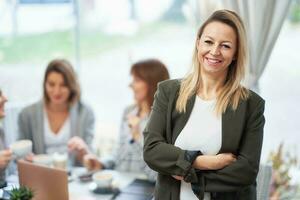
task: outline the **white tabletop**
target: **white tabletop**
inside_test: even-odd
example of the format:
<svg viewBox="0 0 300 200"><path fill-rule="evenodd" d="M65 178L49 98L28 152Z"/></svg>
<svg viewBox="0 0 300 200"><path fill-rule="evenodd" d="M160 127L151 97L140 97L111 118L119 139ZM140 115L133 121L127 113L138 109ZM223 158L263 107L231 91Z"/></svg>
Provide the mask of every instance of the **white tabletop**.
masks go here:
<svg viewBox="0 0 300 200"><path fill-rule="evenodd" d="M94 184L91 180L91 182L84 183L82 182L77 178L79 174L83 172L86 169L81 168L77 168L72 171L72 175L75 179L69 183L69 195L71 200L107 200L111 199L113 195L111 194L96 194L92 192L93 184ZM130 184L135 178L143 178L141 175L133 173L121 172L110 170L105 170L112 173L114 178L113 183L112 183L114 187L123 188Z"/></svg>
<svg viewBox="0 0 300 200"><path fill-rule="evenodd" d="M86 170L86 169L81 167L82 168L75 168L72 170L72 174L71 179L68 186L69 194L69 199L72 200L109 200L111 199L113 195L111 194L96 194L92 192L92 189L95 184L93 181L87 182L81 182L77 176L87 171ZM113 174L113 181L112 186L121 189L125 187L131 183L134 179L139 178L145 178L145 176L139 174L133 173L124 172L120 172L112 170L106 170ZM8 182L10 187L13 186L18 186L18 178L16 175L12 175L6 178Z"/></svg>

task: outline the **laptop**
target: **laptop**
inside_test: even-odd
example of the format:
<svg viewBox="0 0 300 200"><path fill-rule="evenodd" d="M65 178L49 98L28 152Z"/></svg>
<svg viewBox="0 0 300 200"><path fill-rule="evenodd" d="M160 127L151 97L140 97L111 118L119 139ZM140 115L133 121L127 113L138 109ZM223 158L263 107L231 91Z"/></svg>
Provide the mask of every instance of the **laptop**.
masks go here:
<svg viewBox="0 0 300 200"><path fill-rule="evenodd" d="M34 196L33 200L69 200L68 191L68 176L67 171L46 167L22 160L17 161L19 177L19 182L21 186L25 186L31 188L34 192Z"/></svg>

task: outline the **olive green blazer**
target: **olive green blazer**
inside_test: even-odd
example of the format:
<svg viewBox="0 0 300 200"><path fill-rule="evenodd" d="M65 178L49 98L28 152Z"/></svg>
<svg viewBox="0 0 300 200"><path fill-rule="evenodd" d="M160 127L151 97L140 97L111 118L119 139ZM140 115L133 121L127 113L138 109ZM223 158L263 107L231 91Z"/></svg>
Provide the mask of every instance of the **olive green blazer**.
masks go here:
<svg viewBox="0 0 300 200"><path fill-rule="evenodd" d="M256 200L256 177L258 172L263 138L263 129L265 121L264 116L264 100L255 93L251 91L248 99L240 102L236 110L233 110L230 106L222 115L222 144L219 153L232 153L237 155L237 161L222 169L218 170L195 170L191 165L193 161L187 159L187 151L174 146L176 139L184 127L188 120L194 105L196 93L188 100L185 113L180 113L176 111L175 106L180 86L180 80L169 80L160 83L158 87L149 120L144 132L144 160L152 169L158 172L158 176L155 191L155 200L179 200L180 186L180 181L175 180L171 175L176 175L183 176L186 182L198 182L203 192L211 192L212 199L225 200L231 200L235 199L242 200Z"/></svg>

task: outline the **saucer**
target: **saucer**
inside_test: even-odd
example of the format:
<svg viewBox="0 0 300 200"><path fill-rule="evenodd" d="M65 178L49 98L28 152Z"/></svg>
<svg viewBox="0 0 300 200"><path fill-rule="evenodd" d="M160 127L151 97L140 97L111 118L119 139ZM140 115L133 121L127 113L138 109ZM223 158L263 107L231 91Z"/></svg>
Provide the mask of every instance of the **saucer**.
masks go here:
<svg viewBox="0 0 300 200"><path fill-rule="evenodd" d="M117 188L111 187L113 186L105 187L98 187L96 183L91 183L89 187L89 190L94 193L97 194L115 194L119 192L119 189Z"/></svg>

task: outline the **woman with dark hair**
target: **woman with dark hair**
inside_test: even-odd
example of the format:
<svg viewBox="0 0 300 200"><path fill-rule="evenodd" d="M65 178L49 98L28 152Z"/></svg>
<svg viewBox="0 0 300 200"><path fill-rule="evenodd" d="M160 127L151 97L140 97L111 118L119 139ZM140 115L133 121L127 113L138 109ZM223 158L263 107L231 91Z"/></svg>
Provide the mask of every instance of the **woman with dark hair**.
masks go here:
<svg viewBox="0 0 300 200"><path fill-rule="evenodd" d="M63 59L55 59L50 62L47 67L44 78L43 87L43 100L35 103L23 109L20 114L18 123L19 125L20 139L30 139L33 143L33 153L38 154L51 154L56 152L61 153L69 152L76 157L76 161L82 162L83 156L89 152L89 147L93 138L94 124L94 115L91 109L80 101L80 89L75 72L69 62Z"/></svg>
<svg viewBox="0 0 300 200"><path fill-rule="evenodd" d="M84 161L84 165L90 170L106 168L113 168L122 171L142 173L146 175L149 180L154 180L157 174L150 169L149 169L143 160L142 154L143 142L142 132L147 122L153 101L154 94L157 88L158 83L169 78L169 74L167 69L163 63L155 59L148 59L135 63L132 67L130 72L132 76L132 82L130 85L134 94L135 104L132 105L126 108L123 115L120 130L120 135L118 147L110 157L104 158L99 160L94 154L86 155Z"/></svg>
<svg viewBox="0 0 300 200"><path fill-rule="evenodd" d="M245 74L247 62L247 43L245 30L242 20L235 12L227 10L217 10L209 17L199 29L196 37L193 58L193 69L184 79L166 81L159 84L148 123L144 131L144 158L149 167L158 172L155 193L155 200L194 200L198 199L213 200L256 200L256 177L258 172L263 138L263 130L265 121L264 114L264 107L265 101L257 94L241 85L242 80Z"/></svg>

